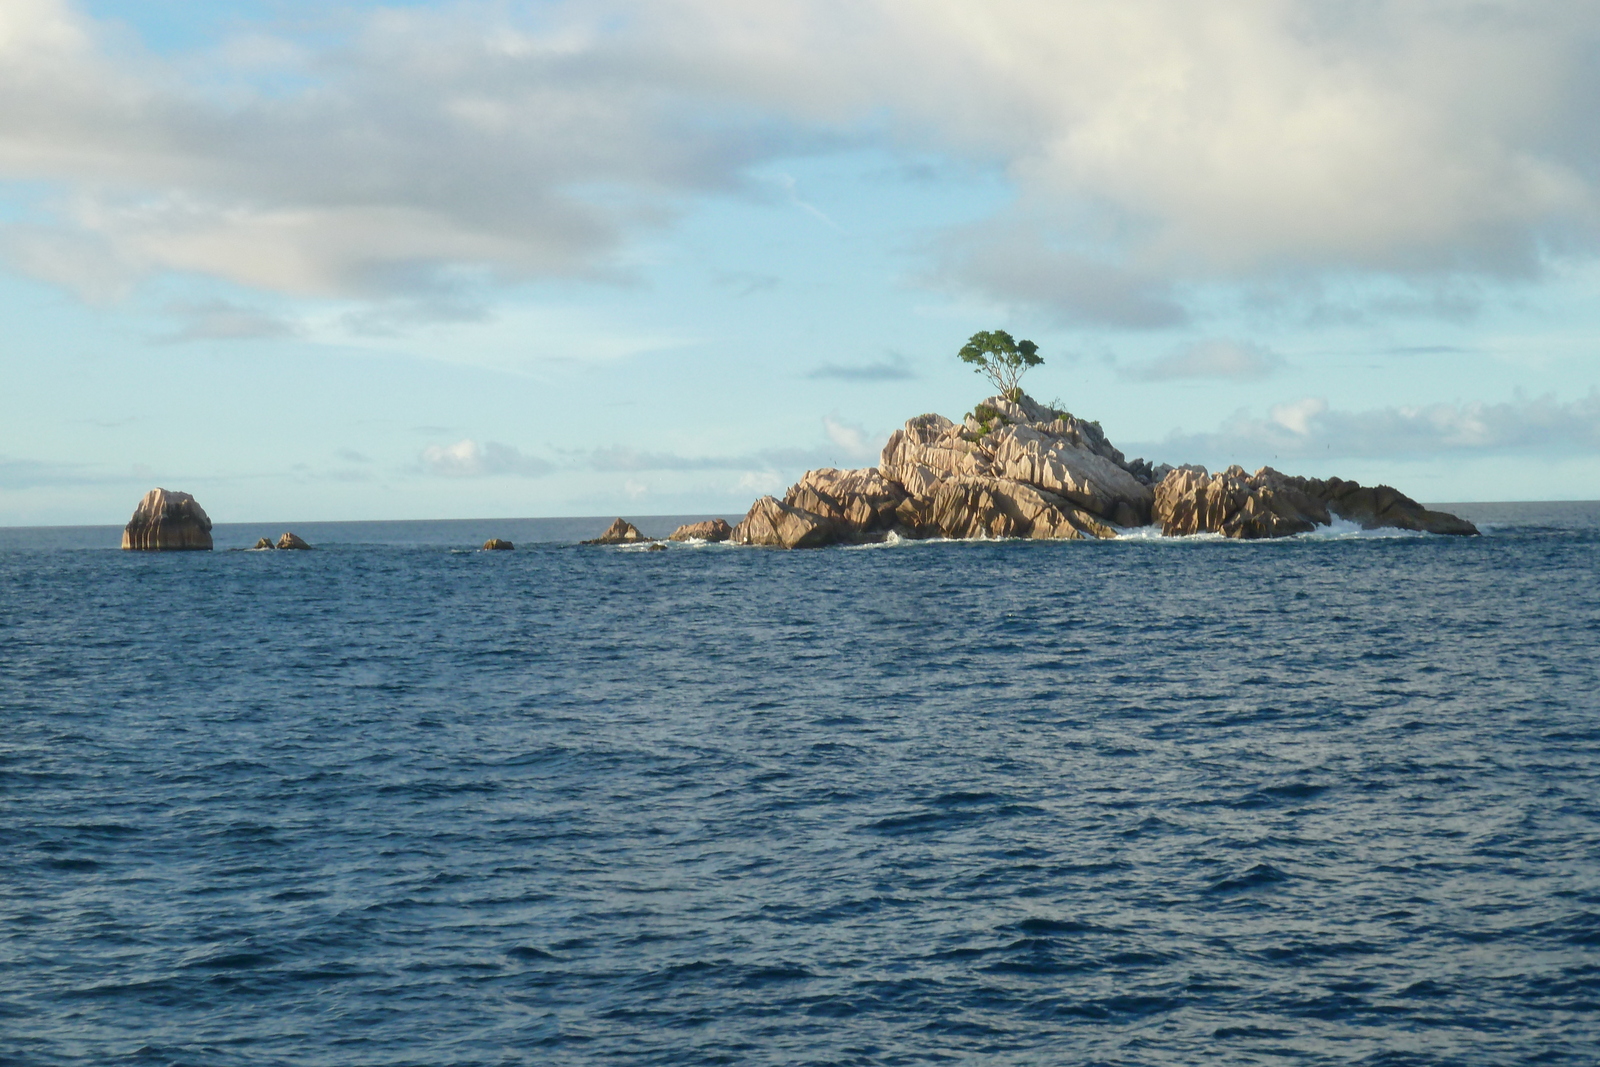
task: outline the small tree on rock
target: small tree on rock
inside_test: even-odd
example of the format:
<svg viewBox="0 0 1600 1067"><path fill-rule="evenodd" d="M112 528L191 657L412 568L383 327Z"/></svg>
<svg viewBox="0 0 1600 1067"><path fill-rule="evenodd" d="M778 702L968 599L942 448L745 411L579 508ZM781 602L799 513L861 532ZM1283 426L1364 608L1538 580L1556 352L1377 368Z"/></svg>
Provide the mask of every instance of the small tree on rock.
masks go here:
<svg viewBox="0 0 1600 1067"><path fill-rule="evenodd" d="M1043 358L1037 355L1037 344L1028 340L1016 341L1004 330L976 332L958 354L962 361L975 365L975 372L986 376L1007 399L1015 400L1020 394L1019 381L1028 369L1043 364Z"/></svg>

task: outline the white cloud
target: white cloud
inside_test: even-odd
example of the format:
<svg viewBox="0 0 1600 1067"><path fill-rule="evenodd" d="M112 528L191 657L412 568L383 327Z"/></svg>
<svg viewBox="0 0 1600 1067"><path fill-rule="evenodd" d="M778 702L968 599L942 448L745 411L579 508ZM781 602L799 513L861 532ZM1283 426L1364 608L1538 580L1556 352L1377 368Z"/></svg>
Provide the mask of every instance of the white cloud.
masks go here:
<svg viewBox="0 0 1600 1067"><path fill-rule="evenodd" d="M778 494L783 492L787 484L782 476L774 471L750 471L742 474L735 485L735 492L746 492L759 495Z"/></svg>
<svg viewBox="0 0 1600 1067"><path fill-rule="evenodd" d="M1600 391L1592 391L1584 398L1562 402L1550 396L1491 404L1481 402L1389 407L1359 411L1340 411L1316 397L1275 405L1264 419L1242 412L1213 432L1171 436L1158 445L1145 446L1145 455L1157 454L1173 462L1195 459L1216 462L1222 457L1251 457L1250 462L1269 462L1275 457L1369 458L1392 459L1437 456L1499 455L1584 456L1600 455Z"/></svg>
<svg viewBox="0 0 1600 1067"><path fill-rule="evenodd" d="M1159 359L1123 368L1125 376L1148 381L1162 381L1180 379L1205 379L1248 380L1266 378L1284 364L1282 358L1265 347L1251 343L1221 339L1209 339L1192 344Z"/></svg>
<svg viewBox="0 0 1600 1067"><path fill-rule="evenodd" d="M604 275L634 229L663 222L696 195L752 188L752 166L874 140L895 150L944 152L1002 167L1018 187L1013 210L938 243L933 275L940 283L1050 310L1066 320L1134 327L1183 322L1186 285L1373 273L1416 279L1534 273L1548 255L1595 251L1600 140L1592 114L1600 73L1590 59L1600 38L1600 8L1556 0L1328 4L1317 0L988 0L748 0L732 15L724 0L600 0L377 11L348 42L283 42L255 32L180 64L104 43L101 27L65 0L9 0L0 21L0 177L54 184L53 225L13 232L8 245L20 267L106 297L149 271L190 271L284 293L369 297L430 291L463 263L499 278Z"/></svg>
<svg viewBox="0 0 1600 1067"><path fill-rule="evenodd" d="M874 443L862 427L852 424L844 423L831 416L826 416L823 421L825 430L830 441L852 458L862 460L870 459L875 461L878 457L882 446L881 442Z"/></svg>
<svg viewBox="0 0 1600 1067"><path fill-rule="evenodd" d="M553 468L551 464L537 457L522 454L516 448L493 441L481 443L469 438L447 446L433 445L424 449L420 457L423 468L428 473L440 476L458 478L504 475L536 477L549 473Z"/></svg>

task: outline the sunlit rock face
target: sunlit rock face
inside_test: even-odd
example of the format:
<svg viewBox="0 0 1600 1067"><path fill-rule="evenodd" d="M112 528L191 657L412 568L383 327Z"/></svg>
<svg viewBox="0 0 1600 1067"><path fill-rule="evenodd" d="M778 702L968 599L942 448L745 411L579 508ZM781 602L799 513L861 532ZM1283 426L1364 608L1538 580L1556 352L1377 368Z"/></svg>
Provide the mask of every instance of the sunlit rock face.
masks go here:
<svg viewBox="0 0 1600 1067"><path fill-rule="evenodd" d="M1473 524L1449 514L1428 509L1389 486L1366 487L1341 479L1310 479L1287 475L1266 466L1251 475L1236 465L1213 475L1197 465L1172 470L1155 489L1155 516L1168 537L1210 532L1241 539L1271 538L1307 532L1319 525L1328 525L1335 516L1371 529L1386 527L1454 535L1473 535L1478 532Z"/></svg>
<svg viewBox="0 0 1600 1067"><path fill-rule="evenodd" d="M129 550L163 551L178 550L211 550L213 546L211 534L212 522L191 494L158 488L149 491L142 499L124 530L121 548Z"/></svg>

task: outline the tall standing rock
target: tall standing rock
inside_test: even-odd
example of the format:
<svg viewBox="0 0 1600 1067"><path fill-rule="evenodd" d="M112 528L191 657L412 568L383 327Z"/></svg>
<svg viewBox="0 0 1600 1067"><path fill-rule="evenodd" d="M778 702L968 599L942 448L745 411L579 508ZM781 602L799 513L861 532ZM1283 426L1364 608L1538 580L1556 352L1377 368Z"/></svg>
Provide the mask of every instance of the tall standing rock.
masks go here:
<svg viewBox="0 0 1600 1067"><path fill-rule="evenodd" d="M126 550L211 550L213 546L211 534L212 522L191 494L158 488L149 491L142 499L124 530L121 547Z"/></svg>

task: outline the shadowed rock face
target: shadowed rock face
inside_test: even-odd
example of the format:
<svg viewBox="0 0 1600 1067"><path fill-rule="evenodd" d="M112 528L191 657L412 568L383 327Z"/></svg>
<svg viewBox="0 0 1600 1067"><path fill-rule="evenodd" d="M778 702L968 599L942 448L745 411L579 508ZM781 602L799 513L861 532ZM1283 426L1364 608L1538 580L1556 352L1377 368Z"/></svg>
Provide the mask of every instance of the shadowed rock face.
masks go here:
<svg viewBox="0 0 1600 1067"><path fill-rule="evenodd" d="M654 539L646 537L632 524L619 517L597 538L580 542L584 544L628 544L649 541Z"/></svg>
<svg viewBox="0 0 1600 1067"><path fill-rule="evenodd" d="M728 540L732 533L732 528L722 517L702 522L682 525L671 534L668 539L677 542L693 540L701 540L709 542L722 542Z"/></svg>
<svg viewBox="0 0 1600 1067"><path fill-rule="evenodd" d="M212 522L201 507L190 494L155 487L144 496L124 530L121 548L132 550L210 550L213 546L211 534Z"/></svg>
<svg viewBox="0 0 1600 1067"><path fill-rule="evenodd" d="M1328 525L1334 515L1371 527L1386 526L1440 533L1476 534L1470 522L1427 509L1389 487L1364 488L1352 482L1291 477L1266 467L1252 475L1237 467L1212 475L1202 467L1155 467L1142 459L1127 460L1105 437L1099 426L1019 395L989 397L959 424L937 414L918 415L888 438L877 469L808 471L781 499L762 497L732 533L735 543L792 548L908 537L1075 539L1116 537L1118 529L1159 522L1168 536L1212 531L1239 538L1281 537Z"/></svg>
<svg viewBox="0 0 1600 1067"><path fill-rule="evenodd" d="M275 548L282 550L310 550L311 546L297 535L286 531L280 536Z"/></svg>

